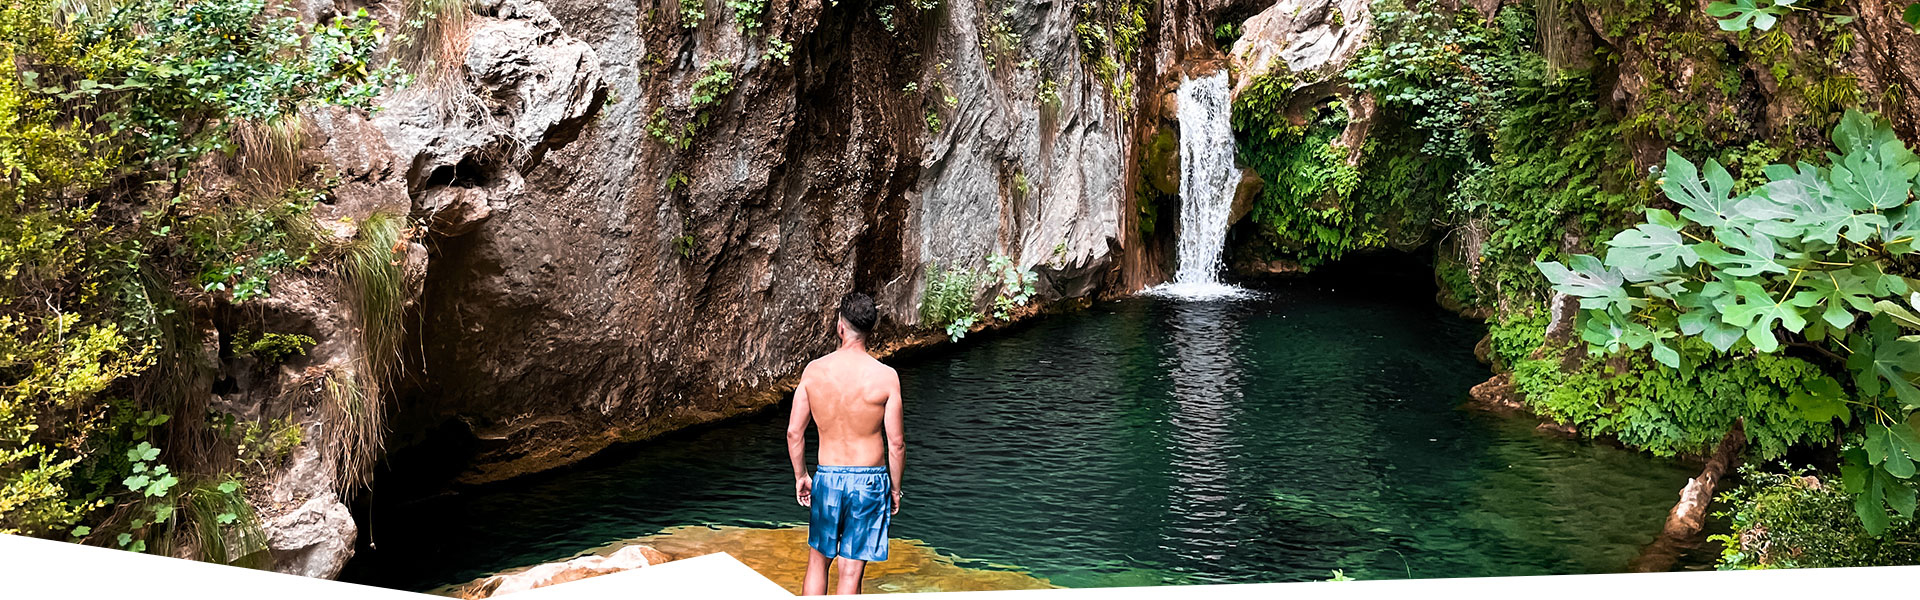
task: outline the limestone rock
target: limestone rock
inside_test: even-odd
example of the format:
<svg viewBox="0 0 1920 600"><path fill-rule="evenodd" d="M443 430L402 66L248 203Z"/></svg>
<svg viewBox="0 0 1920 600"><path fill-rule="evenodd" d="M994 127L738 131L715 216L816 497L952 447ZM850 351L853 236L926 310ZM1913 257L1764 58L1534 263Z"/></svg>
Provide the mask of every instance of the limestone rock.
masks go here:
<svg viewBox="0 0 1920 600"><path fill-rule="evenodd" d="M1256 79L1282 69L1294 79L1284 112L1287 119L1296 124L1305 124L1312 107L1337 96L1348 113L1348 123L1338 142L1350 149L1362 148L1373 119L1376 104L1370 95L1354 92L1339 75L1360 52L1373 25L1368 0L1282 0L1251 18L1243 25L1243 35L1235 43L1229 58L1236 76L1232 93L1236 100ZM1348 152L1348 163L1358 166L1362 152Z"/></svg>
<svg viewBox="0 0 1920 600"><path fill-rule="evenodd" d="M1370 3L1365 0L1283 0L1245 21L1242 35L1233 45L1230 58L1239 75L1233 91L1236 97L1254 80L1281 66L1294 74L1302 86L1335 77L1362 48L1371 26Z"/></svg>
<svg viewBox="0 0 1920 600"><path fill-rule="evenodd" d="M268 537L276 571L311 577L330 578L336 575L352 555L357 528L347 507L332 496L312 498L286 514L263 520L262 527Z"/></svg>
<svg viewBox="0 0 1920 600"><path fill-rule="evenodd" d="M561 32L561 26L541 2L510 2L490 9L500 17L471 16L467 25L468 41L461 70L443 81L424 82L386 99L374 122L405 166L410 189L419 192L445 186L487 189L491 197L508 198L523 184L522 174L539 165L550 151L575 140L605 99L606 85L601 76L601 58L591 46ZM468 204L468 221L474 213Z"/></svg>

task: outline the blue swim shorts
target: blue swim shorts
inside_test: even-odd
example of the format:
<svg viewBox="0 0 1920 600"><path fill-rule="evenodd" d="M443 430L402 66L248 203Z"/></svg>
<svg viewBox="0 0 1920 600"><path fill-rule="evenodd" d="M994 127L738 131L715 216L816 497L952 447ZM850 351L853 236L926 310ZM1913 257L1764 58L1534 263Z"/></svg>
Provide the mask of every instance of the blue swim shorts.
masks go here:
<svg viewBox="0 0 1920 600"><path fill-rule="evenodd" d="M808 544L830 559L836 557L864 561L885 561L888 556L888 536L891 508L890 479L887 466L822 466L817 467L812 480L812 497Z"/></svg>

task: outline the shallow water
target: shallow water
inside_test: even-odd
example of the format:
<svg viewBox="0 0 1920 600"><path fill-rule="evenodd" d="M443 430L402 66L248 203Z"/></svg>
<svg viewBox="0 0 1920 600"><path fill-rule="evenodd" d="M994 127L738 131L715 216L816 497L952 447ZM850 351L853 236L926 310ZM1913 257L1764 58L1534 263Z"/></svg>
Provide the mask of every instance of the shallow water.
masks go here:
<svg viewBox="0 0 1920 600"><path fill-rule="evenodd" d="M903 380L909 443L904 508L895 520L894 537L919 539L974 566L1016 567L1065 587L1316 580L1335 568L1362 579L1619 572L1654 535L1691 470L1616 448L1562 439L1533 430L1534 422L1461 409L1469 388L1489 375L1470 353L1483 329L1433 306L1431 290L1322 277L1266 286L1257 299L1196 303L1148 297L1102 304L893 362ZM558 473L433 499L372 505L371 541L342 577L360 583L423 590L518 566L566 558L597 546L691 524L768 527L805 522L806 510L794 504L782 433L784 408L634 446ZM1421 280L1412 272L1372 278L1400 282Z"/></svg>

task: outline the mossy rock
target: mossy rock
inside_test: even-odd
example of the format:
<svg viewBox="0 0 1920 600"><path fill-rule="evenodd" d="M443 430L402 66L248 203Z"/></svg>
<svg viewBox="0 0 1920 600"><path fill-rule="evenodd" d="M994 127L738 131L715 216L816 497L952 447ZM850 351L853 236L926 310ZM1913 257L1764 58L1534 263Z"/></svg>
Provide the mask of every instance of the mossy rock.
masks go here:
<svg viewBox="0 0 1920 600"><path fill-rule="evenodd" d="M1180 155L1177 135L1170 129L1162 128L1153 137L1147 146L1143 172L1147 181L1153 189L1164 195L1175 195L1179 193L1180 173Z"/></svg>

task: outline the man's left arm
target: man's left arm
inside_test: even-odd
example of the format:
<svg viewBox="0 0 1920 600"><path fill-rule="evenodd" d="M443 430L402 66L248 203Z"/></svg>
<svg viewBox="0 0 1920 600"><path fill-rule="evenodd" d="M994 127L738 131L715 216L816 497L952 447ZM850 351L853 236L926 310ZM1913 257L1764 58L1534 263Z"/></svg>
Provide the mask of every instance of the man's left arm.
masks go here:
<svg viewBox="0 0 1920 600"><path fill-rule="evenodd" d="M893 379L884 414L884 427L888 442L888 464L892 494L892 513L897 514L902 500L902 476L905 452L903 406L897 374Z"/></svg>

